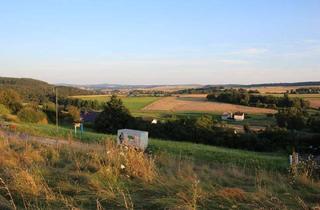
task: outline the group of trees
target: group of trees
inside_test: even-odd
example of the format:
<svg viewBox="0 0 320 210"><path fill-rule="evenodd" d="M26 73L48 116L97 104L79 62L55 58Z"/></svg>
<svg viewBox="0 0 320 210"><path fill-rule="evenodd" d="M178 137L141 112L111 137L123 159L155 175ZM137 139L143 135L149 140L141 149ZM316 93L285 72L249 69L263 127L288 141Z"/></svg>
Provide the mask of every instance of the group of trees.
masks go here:
<svg viewBox="0 0 320 210"><path fill-rule="evenodd" d="M196 88L192 88L180 90L173 92L175 94L207 94L216 93L221 91L225 88L222 86L203 86L205 87Z"/></svg>
<svg viewBox="0 0 320 210"><path fill-rule="evenodd" d="M96 100L84 100L77 98L64 97L60 97L58 100L58 104L64 106L65 108L66 109L69 105L74 106L80 109L88 111L93 110L100 110L103 108L103 104ZM49 99L53 102L55 102L55 96L54 96Z"/></svg>
<svg viewBox="0 0 320 210"><path fill-rule="evenodd" d="M228 103L259 107L272 108L285 107L308 108L310 104L309 103L309 102L304 100L300 98L290 98L287 93L286 95L285 93L283 97L277 97L270 95L266 95L252 94L246 90L244 89L227 89L222 92L209 94L207 95L207 99L211 101L216 101Z"/></svg>
<svg viewBox="0 0 320 210"><path fill-rule="evenodd" d="M294 90L291 90L290 93L293 94L320 94L320 87L310 87L306 88L298 88Z"/></svg>
<svg viewBox="0 0 320 210"><path fill-rule="evenodd" d="M5 119L14 121L19 120L23 122L32 123L40 123L55 122L56 108L54 103L50 101L43 102L29 101L23 105L23 100L17 91L10 89L0 89L0 115L4 117ZM79 122L80 120L80 110L77 106L83 106L86 108L94 108L98 107L97 102L93 102L74 99L65 100L66 103L59 105L60 119L64 121ZM72 104L78 105L74 106Z"/></svg>
<svg viewBox="0 0 320 210"><path fill-rule="evenodd" d="M311 115L306 111L302 109L294 107L290 107L290 108L279 109L278 113L275 115L277 122L278 126L290 129L300 130L304 129L308 129L314 132L320 132L320 115L318 114L313 114Z"/></svg>

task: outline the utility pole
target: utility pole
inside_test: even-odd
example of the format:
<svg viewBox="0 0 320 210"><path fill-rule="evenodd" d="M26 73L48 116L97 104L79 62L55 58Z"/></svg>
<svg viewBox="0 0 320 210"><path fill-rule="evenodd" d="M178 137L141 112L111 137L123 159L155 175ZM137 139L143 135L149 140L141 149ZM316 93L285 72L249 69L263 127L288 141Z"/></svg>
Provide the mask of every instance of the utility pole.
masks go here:
<svg viewBox="0 0 320 210"><path fill-rule="evenodd" d="M58 100L58 89L59 88L55 87L55 96L56 110L56 128L58 133L58 110L59 112L58 107L59 109Z"/></svg>

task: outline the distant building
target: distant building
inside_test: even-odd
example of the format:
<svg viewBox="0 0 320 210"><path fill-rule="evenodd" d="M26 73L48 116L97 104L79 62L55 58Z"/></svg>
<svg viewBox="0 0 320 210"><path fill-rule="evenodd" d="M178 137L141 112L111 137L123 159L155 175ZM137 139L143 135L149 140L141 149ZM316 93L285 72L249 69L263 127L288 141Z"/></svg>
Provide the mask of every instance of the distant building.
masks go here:
<svg viewBox="0 0 320 210"><path fill-rule="evenodd" d="M240 112L233 113L229 112L225 112L221 115L221 119L224 120L229 120L242 121L246 118L245 117L244 113Z"/></svg>
<svg viewBox="0 0 320 210"><path fill-rule="evenodd" d="M151 124L157 124L157 122L158 124L157 119L153 119L151 122Z"/></svg>
<svg viewBox="0 0 320 210"><path fill-rule="evenodd" d="M222 120L227 120L232 119L232 113L230 112L224 112L221 117Z"/></svg>
<svg viewBox="0 0 320 210"><path fill-rule="evenodd" d="M233 114L233 119L236 121L243 121L245 117L243 112L237 112Z"/></svg>

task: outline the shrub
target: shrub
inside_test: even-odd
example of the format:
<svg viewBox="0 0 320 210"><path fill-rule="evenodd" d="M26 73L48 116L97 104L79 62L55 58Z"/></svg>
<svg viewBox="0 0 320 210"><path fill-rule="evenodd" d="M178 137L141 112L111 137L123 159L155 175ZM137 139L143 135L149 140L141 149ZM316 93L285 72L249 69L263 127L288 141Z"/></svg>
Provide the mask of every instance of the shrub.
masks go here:
<svg viewBox="0 0 320 210"><path fill-rule="evenodd" d="M80 111L77 107L70 105L68 107L67 105L67 110L69 114L73 121L74 122L80 122Z"/></svg>
<svg viewBox="0 0 320 210"><path fill-rule="evenodd" d="M0 104L0 115L5 115L10 114L10 111L2 104Z"/></svg>
<svg viewBox="0 0 320 210"><path fill-rule="evenodd" d="M9 89L5 90L0 90L0 103L4 105L8 108L14 113L17 113L22 107L21 103L21 99L19 95L16 91Z"/></svg>
<svg viewBox="0 0 320 210"><path fill-rule="evenodd" d="M21 121L29 123L41 123L45 124L47 123L47 119L46 115L42 112L29 107L25 107L27 108L24 108L18 112L18 116Z"/></svg>

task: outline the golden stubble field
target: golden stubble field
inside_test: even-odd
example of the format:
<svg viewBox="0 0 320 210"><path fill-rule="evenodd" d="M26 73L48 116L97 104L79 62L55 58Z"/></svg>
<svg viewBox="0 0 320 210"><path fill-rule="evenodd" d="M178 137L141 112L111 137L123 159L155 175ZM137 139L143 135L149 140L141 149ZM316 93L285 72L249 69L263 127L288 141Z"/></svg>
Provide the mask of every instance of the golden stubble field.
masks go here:
<svg viewBox="0 0 320 210"><path fill-rule="evenodd" d="M215 102L211 102L207 101L205 94L198 94L194 95L183 95L163 98L163 99L156 101L147 106L142 109L145 111L188 111L211 112L219 113L228 112L234 112L238 111L251 114L259 114L276 113L276 110L271 109L251 107L231 104L225 103Z"/></svg>

